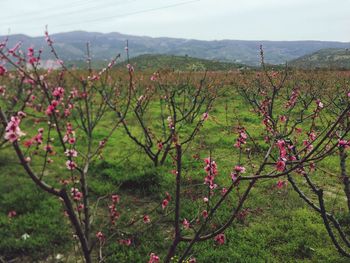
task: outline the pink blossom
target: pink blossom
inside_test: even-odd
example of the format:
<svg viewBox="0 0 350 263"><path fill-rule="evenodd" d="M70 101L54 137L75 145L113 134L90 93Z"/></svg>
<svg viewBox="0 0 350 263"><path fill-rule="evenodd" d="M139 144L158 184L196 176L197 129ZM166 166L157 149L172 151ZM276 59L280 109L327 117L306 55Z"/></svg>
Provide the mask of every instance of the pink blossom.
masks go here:
<svg viewBox="0 0 350 263"><path fill-rule="evenodd" d="M53 151L53 146L48 144L43 147L44 149L44 151L46 151L50 153Z"/></svg>
<svg viewBox="0 0 350 263"><path fill-rule="evenodd" d="M156 81L158 79L159 75L156 71L155 74L154 72L150 78L151 81Z"/></svg>
<svg viewBox="0 0 350 263"><path fill-rule="evenodd" d="M104 147L107 141L108 140L104 139L99 142L99 147L102 148Z"/></svg>
<svg viewBox="0 0 350 263"><path fill-rule="evenodd" d="M75 162L70 160L67 160L66 165L67 169L70 170L74 170L77 166Z"/></svg>
<svg viewBox="0 0 350 263"><path fill-rule="evenodd" d="M35 141L38 145L42 144L43 140L43 132L39 132L35 137L34 135L33 141Z"/></svg>
<svg viewBox="0 0 350 263"><path fill-rule="evenodd" d="M33 57L34 55L34 48L33 47L29 47L28 50L27 56L29 57Z"/></svg>
<svg viewBox="0 0 350 263"><path fill-rule="evenodd" d="M77 157L78 154L76 150L72 149L68 149L65 151L65 155L68 157Z"/></svg>
<svg viewBox="0 0 350 263"><path fill-rule="evenodd" d="M143 218L143 222L146 224L150 223L151 221L150 217L148 216L150 215L144 215Z"/></svg>
<svg viewBox="0 0 350 263"><path fill-rule="evenodd" d="M116 206L117 205L113 204L109 206L109 211L111 222L114 226L116 220L118 220L120 216L120 213L117 211Z"/></svg>
<svg viewBox="0 0 350 263"><path fill-rule="evenodd" d="M168 205L169 201L166 199L165 198L162 202L162 209L165 209Z"/></svg>
<svg viewBox="0 0 350 263"><path fill-rule="evenodd" d="M76 139L74 137L70 137L69 139L68 137L68 143L72 145L76 142Z"/></svg>
<svg viewBox="0 0 350 263"><path fill-rule="evenodd" d="M285 106L286 108L290 108L294 106L295 106L296 103L299 95L299 91L300 90L297 89L293 90L291 96L289 100L286 104Z"/></svg>
<svg viewBox="0 0 350 263"><path fill-rule="evenodd" d="M309 152L311 150L313 149L313 145L307 140L303 140L303 144Z"/></svg>
<svg viewBox="0 0 350 263"><path fill-rule="evenodd" d="M15 217L17 215L16 211L12 210L8 212L8 217L11 218Z"/></svg>
<svg viewBox="0 0 350 263"><path fill-rule="evenodd" d="M235 172L238 173L245 173L246 171L245 167L238 165L237 164L234 168Z"/></svg>
<svg viewBox="0 0 350 263"><path fill-rule="evenodd" d="M309 139L312 141L316 140L317 136L315 133L316 132L311 132L309 135Z"/></svg>
<svg viewBox="0 0 350 263"><path fill-rule="evenodd" d="M150 259L149 259L148 263L159 263L160 261L159 255L158 257L155 253L151 253L150 255Z"/></svg>
<svg viewBox="0 0 350 263"><path fill-rule="evenodd" d="M316 102L318 109L322 109L324 106L324 105L319 98L318 100L317 98Z"/></svg>
<svg viewBox="0 0 350 263"><path fill-rule="evenodd" d="M204 114L203 112L202 119L204 121L206 121L208 119L209 115L206 111Z"/></svg>
<svg viewBox="0 0 350 263"><path fill-rule="evenodd" d="M79 204L77 208L77 211L82 211L84 209L84 205L83 204Z"/></svg>
<svg viewBox="0 0 350 263"><path fill-rule="evenodd" d="M225 195L227 192L227 190L224 186L221 191L221 195Z"/></svg>
<svg viewBox="0 0 350 263"><path fill-rule="evenodd" d="M5 129L5 134L4 136L5 140L9 140L10 142L14 142L18 140L21 137L25 135L25 133L23 133L19 127L21 121L19 117L15 116L12 116Z"/></svg>
<svg viewBox="0 0 350 263"><path fill-rule="evenodd" d="M157 145L158 150L161 151L163 147L163 143L162 142L158 142Z"/></svg>
<svg viewBox="0 0 350 263"><path fill-rule="evenodd" d="M49 116L50 115L52 114L55 109L55 107L51 105L49 105L46 110L45 113L45 114Z"/></svg>
<svg viewBox="0 0 350 263"><path fill-rule="evenodd" d="M60 87L56 87L58 88L55 88L52 94L57 98L61 98L63 96L64 92L64 88Z"/></svg>
<svg viewBox="0 0 350 263"><path fill-rule="evenodd" d="M313 162L311 162L309 166L310 168L310 172L311 172L315 171L316 167L316 164Z"/></svg>
<svg viewBox="0 0 350 263"><path fill-rule="evenodd" d="M27 140L23 142L24 147L29 148L32 146L33 142L33 140L31 139L29 140Z"/></svg>
<svg viewBox="0 0 350 263"><path fill-rule="evenodd" d="M130 238L128 239L122 239L118 241L119 243L119 244L127 246L130 246L131 244L131 239Z"/></svg>
<svg viewBox="0 0 350 263"><path fill-rule="evenodd" d="M23 118L26 117L26 113L22 112L24 111L19 111L17 114L17 115L19 118Z"/></svg>
<svg viewBox="0 0 350 263"><path fill-rule="evenodd" d="M134 69L132 65L131 64L127 64L127 68L129 71L130 72L134 72Z"/></svg>
<svg viewBox="0 0 350 263"><path fill-rule="evenodd" d="M202 212L202 216L205 220L208 216L208 211L207 210L203 210Z"/></svg>
<svg viewBox="0 0 350 263"><path fill-rule="evenodd" d="M120 196L115 194L116 195L112 195L112 201L114 204L118 204L120 201Z"/></svg>
<svg viewBox="0 0 350 263"><path fill-rule="evenodd" d="M80 201L83 196L81 192L80 193L79 189L73 187L72 189L71 187L71 194L72 196L75 201Z"/></svg>
<svg viewBox="0 0 350 263"><path fill-rule="evenodd" d="M287 118L285 115L281 115L283 116L279 116L281 117L279 118L281 122L286 122Z"/></svg>
<svg viewBox="0 0 350 263"><path fill-rule="evenodd" d="M343 139L338 141L338 146L341 147L348 148L349 146L349 142Z"/></svg>
<svg viewBox="0 0 350 263"><path fill-rule="evenodd" d="M7 70L4 66L0 65L0 76L3 76L7 71Z"/></svg>
<svg viewBox="0 0 350 263"><path fill-rule="evenodd" d="M225 236L222 232L221 234L218 234L217 237L216 235L214 239L218 245L223 245L225 242Z"/></svg>
<svg viewBox="0 0 350 263"><path fill-rule="evenodd" d="M99 240L101 242L105 240L105 238L104 234L100 231L96 233L96 236Z"/></svg>
<svg viewBox="0 0 350 263"><path fill-rule="evenodd" d="M295 130L297 134L301 134L302 132L302 128L297 128L296 126Z"/></svg>
<svg viewBox="0 0 350 263"><path fill-rule="evenodd" d="M190 227L190 222L185 218L182 223L182 224L184 228L185 229L189 229Z"/></svg>
<svg viewBox="0 0 350 263"><path fill-rule="evenodd" d="M231 178L233 182L237 181L238 175L237 173L232 172L231 174Z"/></svg>
<svg viewBox="0 0 350 263"><path fill-rule="evenodd" d="M247 141L248 136L246 132L244 127L239 127L238 130L238 135L239 135L237 139L236 140L236 144L235 142L234 147L239 148L241 148L243 144L246 144L246 139Z"/></svg>
<svg viewBox="0 0 350 263"><path fill-rule="evenodd" d="M280 189L281 189L288 184L287 183L287 182L282 180L278 180L277 184L277 188Z"/></svg>
<svg viewBox="0 0 350 263"><path fill-rule="evenodd" d="M286 167L285 161L281 160L279 160L278 162L277 160L276 166L276 170L282 172L285 170L285 165Z"/></svg>

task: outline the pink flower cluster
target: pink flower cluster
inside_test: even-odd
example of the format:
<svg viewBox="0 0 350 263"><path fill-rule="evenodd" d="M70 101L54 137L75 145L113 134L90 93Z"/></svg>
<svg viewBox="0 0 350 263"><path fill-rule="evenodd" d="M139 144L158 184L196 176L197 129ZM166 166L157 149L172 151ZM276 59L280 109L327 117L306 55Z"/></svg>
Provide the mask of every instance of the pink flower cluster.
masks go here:
<svg viewBox="0 0 350 263"><path fill-rule="evenodd" d="M102 242L106 239L105 238L104 234L100 231L96 233L96 236L99 241Z"/></svg>
<svg viewBox="0 0 350 263"><path fill-rule="evenodd" d="M132 241L131 240L130 238L126 239L122 239L117 242L120 244L126 246L130 246Z"/></svg>
<svg viewBox="0 0 350 263"><path fill-rule="evenodd" d="M12 218L16 216L17 214L17 212L13 210L12 210L8 212L8 218Z"/></svg>
<svg viewBox="0 0 350 263"><path fill-rule="evenodd" d="M202 114L202 120L205 121L209 118L209 116L208 112L206 112Z"/></svg>
<svg viewBox="0 0 350 263"><path fill-rule="evenodd" d="M77 164L73 161L71 160L67 160L66 162L66 166L68 170L73 170L77 168Z"/></svg>
<svg viewBox="0 0 350 263"><path fill-rule="evenodd" d="M157 81L159 77L159 73L157 72L155 72L155 74L154 72L150 78L151 81Z"/></svg>
<svg viewBox="0 0 350 263"><path fill-rule="evenodd" d="M190 228L190 222L185 218L182 223L184 229L186 229L186 230Z"/></svg>
<svg viewBox="0 0 350 263"><path fill-rule="evenodd" d="M246 144L246 141L248 137L246 131L244 127L239 127L238 130L238 138L236 140L236 144L235 142L234 147L238 148L242 148L242 145Z"/></svg>
<svg viewBox="0 0 350 263"><path fill-rule="evenodd" d="M287 181L282 180L278 180L278 181L276 185L278 189L281 189L287 186Z"/></svg>
<svg viewBox="0 0 350 263"><path fill-rule="evenodd" d="M144 215L143 218L143 222L146 224L150 223L151 221L150 217L148 216L150 215Z"/></svg>
<svg viewBox="0 0 350 263"><path fill-rule="evenodd" d="M216 235L214 239L217 244L219 245L223 245L225 242L225 236L222 232L221 234L218 234L217 237Z"/></svg>
<svg viewBox="0 0 350 263"><path fill-rule="evenodd" d="M216 162L209 157L207 158L205 158L204 161L206 165L204 168L204 170L207 174L204 180L204 183L208 185L210 188L211 189L215 189L217 186L218 185L214 183L215 178L218 174L218 171Z"/></svg>
<svg viewBox="0 0 350 263"><path fill-rule="evenodd" d="M33 65L38 62L39 62L39 58L34 56L34 49L33 47L29 47L28 50L27 54L28 58L28 62L32 65ZM40 54L40 51L39 52Z"/></svg>
<svg viewBox="0 0 350 263"><path fill-rule="evenodd" d="M162 202L162 209L165 209L168 205L171 200L171 197L169 193L167 192L166 191L166 196L164 200Z"/></svg>
<svg viewBox="0 0 350 263"><path fill-rule="evenodd" d="M349 149L350 147L350 141L344 140L345 139L342 139L338 140L338 147L344 147L345 149Z"/></svg>
<svg viewBox="0 0 350 263"><path fill-rule="evenodd" d="M299 89L297 88L293 90L288 102L287 102L285 106L286 108L290 108L294 107L296 103L299 96Z"/></svg>
<svg viewBox="0 0 350 263"><path fill-rule="evenodd" d="M235 182L240 174L245 173L246 171L245 167L238 165L237 164L234 168L234 170L231 174L232 181Z"/></svg>
<svg viewBox="0 0 350 263"><path fill-rule="evenodd" d="M287 155L286 144L284 140L278 140L277 143L276 143L279 150L279 159L276 163L276 170L282 172L285 170L286 164L286 159Z"/></svg>
<svg viewBox="0 0 350 263"><path fill-rule="evenodd" d="M45 113L49 116L54 112L58 112L57 108L60 103L62 103L64 92L64 88L60 87L56 87L52 93L53 96L55 97L48 106Z"/></svg>
<svg viewBox="0 0 350 263"><path fill-rule="evenodd" d="M0 76L4 76L7 71L7 70L4 66L0 65Z"/></svg>
<svg viewBox="0 0 350 263"><path fill-rule="evenodd" d="M23 133L19 127L21 120L19 116L22 116L19 114L16 116L12 116L5 129L5 133L4 138L12 143L16 141L21 137L25 135L25 133Z"/></svg>
<svg viewBox="0 0 350 263"><path fill-rule="evenodd" d="M79 190L78 188L73 188L75 187L71 188L71 194L73 198L74 201L80 201L82 199L83 195Z"/></svg>
<svg viewBox="0 0 350 263"><path fill-rule="evenodd" d="M76 141L75 137L75 133L72 127L72 124L71 123L67 123L66 128L66 133L63 139L64 142L68 142L69 144L74 145Z"/></svg>
<svg viewBox="0 0 350 263"><path fill-rule="evenodd" d="M150 255L150 259L149 259L148 263L159 263L160 261L159 255L158 257L155 253L151 253Z"/></svg>
<svg viewBox="0 0 350 263"><path fill-rule="evenodd" d="M113 204L109 205L109 213L112 225L114 225L117 219L118 220L120 216L120 214L117 210L116 206L120 201L120 196L118 195L112 195L111 200L112 198L112 203Z"/></svg>
<svg viewBox="0 0 350 263"><path fill-rule="evenodd" d="M41 145L43 141L43 134L44 130L43 128L39 128L38 131L37 135L36 135L32 138L28 140L27 139L24 143L24 145L26 148L30 148L35 142L37 146Z"/></svg>

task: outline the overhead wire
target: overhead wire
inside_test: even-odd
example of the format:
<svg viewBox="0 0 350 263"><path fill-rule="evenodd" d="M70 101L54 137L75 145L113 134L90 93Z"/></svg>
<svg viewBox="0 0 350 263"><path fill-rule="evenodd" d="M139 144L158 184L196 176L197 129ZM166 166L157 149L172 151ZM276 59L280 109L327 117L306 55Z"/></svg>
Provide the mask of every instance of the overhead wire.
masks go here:
<svg viewBox="0 0 350 263"><path fill-rule="evenodd" d="M112 16L108 16L92 19L82 21L75 23L69 23L54 25L53 26L57 27L61 27L71 25L75 25L100 21L114 19L118 19L127 17L132 16L138 14L152 12L162 10L185 5L201 1L202 0L191 0L189 1L185 1L173 4L153 8L145 9L137 11L127 13L117 14Z"/></svg>
<svg viewBox="0 0 350 263"><path fill-rule="evenodd" d="M64 15L78 14L87 11L94 11L94 12L105 9L109 9L116 6L115 4L121 5L127 4L131 2L138 1L136 0L126 0L114 1L116 0L105 2L93 0L89 1L78 1L81 2L85 2L81 5L73 5L65 6L61 8L53 8L41 9L35 12L31 12L23 13L18 17L10 16L12 17L5 17L1 16L0 19L5 21L1 23L11 23L12 21L18 24L27 22L34 19L37 20L51 18ZM62 10L69 10L71 11L62 12ZM92 3L98 4L91 6ZM49 10L53 10L52 14ZM103 3L103 6L99 5ZM72 10L72 8L77 10Z"/></svg>

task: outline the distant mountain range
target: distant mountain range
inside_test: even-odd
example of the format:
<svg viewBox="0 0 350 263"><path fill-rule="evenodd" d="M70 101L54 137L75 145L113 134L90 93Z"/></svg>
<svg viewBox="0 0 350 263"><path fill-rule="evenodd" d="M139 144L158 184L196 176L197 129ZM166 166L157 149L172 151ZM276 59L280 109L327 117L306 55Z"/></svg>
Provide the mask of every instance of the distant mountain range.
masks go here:
<svg viewBox="0 0 350 263"><path fill-rule="evenodd" d="M306 55L291 61L289 63L290 66L295 67L307 69L323 68L336 69L350 69L350 49L344 49L330 48L328 49L322 49L311 54Z"/></svg>
<svg viewBox="0 0 350 263"><path fill-rule="evenodd" d="M93 32L73 31L75 32L60 33L52 35L57 52L64 61L81 61L86 59L86 43L90 41L93 60L98 61L109 60L120 52L123 59L127 58L124 50L127 39L129 43L130 58L145 54L163 54L181 56L186 56L232 63L238 63L255 66L260 64L259 50L259 46L263 45L266 62L270 64L282 64L286 62L317 51L321 49L332 48L345 49L350 47L350 43L322 41L256 41L234 40L205 41L189 39L167 38L155 38L144 36L136 36L117 33L97 33ZM22 41L24 49L30 46L37 48L44 47L43 59L48 59L52 56L48 50L45 42L44 37L31 37L24 35L9 35L9 46L15 45L18 41ZM3 40L6 36L0 36Z"/></svg>

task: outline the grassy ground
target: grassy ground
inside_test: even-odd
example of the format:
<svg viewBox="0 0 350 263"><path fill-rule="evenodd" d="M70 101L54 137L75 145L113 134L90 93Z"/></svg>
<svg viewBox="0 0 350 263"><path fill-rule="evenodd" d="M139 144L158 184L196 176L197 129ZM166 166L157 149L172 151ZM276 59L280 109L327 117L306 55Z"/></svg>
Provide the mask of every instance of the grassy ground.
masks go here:
<svg viewBox="0 0 350 263"><path fill-rule="evenodd" d="M192 254L200 262L350 262L337 253L330 240L320 217L308 208L290 186L280 190L276 188L276 181L270 180L257 184L243 210L247 213L225 232L227 242L220 247L210 240L195 245ZM70 238L72 231L64 216L60 201L51 197L37 189L24 173L10 148L0 150L0 256L8 258L22 258L22 261L33 262L41 260L51 262L61 262L52 258L61 253L64 257L62 262L74 262L74 241ZM118 129L110 141L100 159L93 164L89 184L94 203L99 206L96 210L94 231L99 230L107 219L107 201L99 197L118 192L122 198L121 205L123 213L120 220L120 225L129 221L130 215L139 216L161 202L166 191L172 192L174 187L174 176L170 173L173 168L170 160L161 168L154 168L143 152L126 137L123 129ZM210 152L218 164L220 172L218 180L221 185L229 185L231 168L238 162L238 155L233 146L236 137L232 128L242 122L251 134L258 137L261 126L260 120L253 116L245 101L235 93L229 92L227 96L217 101L209 119L194 142L189 146L184 156L183 190L185 198L182 203L181 217L190 218L201 212L198 207L203 207L203 200L197 196L204 196L203 179L203 160ZM142 227L133 238L133 244L129 247L118 244L116 239L111 238L105 248L106 262L147 262L149 253L156 252L163 258L171 240L170 219L163 219L155 224ZM342 193L338 183L336 166L338 161L335 156L323 163L313 179L321 185L328 185L327 198L328 203L341 211ZM218 213L214 223L219 223L229 216L234 199L230 199ZM64 163L56 159L50 170L53 179L59 176L58 171L64 170ZM102 139L107 135L103 127L95 134ZM156 218L167 212L158 209L151 215ZM16 210L17 216L10 219L6 214L12 210ZM111 123L111 119L105 119L104 124L107 128ZM125 228L126 238L133 229ZM254 161L259 162L260 155L256 153ZM116 229L110 228L107 234L113 234ZM199 161L192 156L196 154L200 156ZM180 244L179 251L185 248L184 244ZM225 104L229 110L225 113ZM24 234L30 235L25 239Z"/></svg>

